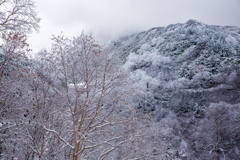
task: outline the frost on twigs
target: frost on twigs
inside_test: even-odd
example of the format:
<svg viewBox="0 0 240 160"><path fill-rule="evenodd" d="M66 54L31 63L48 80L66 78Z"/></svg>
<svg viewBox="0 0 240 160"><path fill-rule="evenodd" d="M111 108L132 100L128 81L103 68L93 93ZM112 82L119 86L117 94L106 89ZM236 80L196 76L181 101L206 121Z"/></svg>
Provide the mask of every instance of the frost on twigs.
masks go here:
<svg viewBox="0 0 240 160"><path fill-rule="evenodd" d="M40 18L37 17L37 12L36 14L34 2L31 0L0 0L0 32L6 31L10 31L19 32L23 34L27 34L32 32L34 30L38 31L39 27Z"/></svg>
<svg viewBox="0 0 240 160"><path fill-rule="evenodd" d="M34 112L36 116L33 121L41 135L38 142L32 137L36 137L32 133L26 134L30 141L29 145L34 153L40 157L57 158L62 157L75 160L80 159L106 159L113 156L116 157L120 152L124 153L122 158L134 158L143 156L146 157L160 155L162 150L157 147L161 144L156 142L155 151L151 148L148 150L141 149L136 152L129 152L131 147L139 147L147 142L146 137L151 138L142 131L149 127L146 120L140 119L134 113L132 101L135 89L132 85L132 81L129 77L129 73L123 69L117 56L112 54L109 50L104 47L99 45L92 37L82 33L81 35L72 39L67 38L62 35L52 37L53 43L51 53L45 52L43 56L39 56L38 63L34 69L37 74L31 84L32 90L32 100L35 110ZM145 139L143 143L138 142L142 139ZM140 120L142 123L137 124Z"/></svg>

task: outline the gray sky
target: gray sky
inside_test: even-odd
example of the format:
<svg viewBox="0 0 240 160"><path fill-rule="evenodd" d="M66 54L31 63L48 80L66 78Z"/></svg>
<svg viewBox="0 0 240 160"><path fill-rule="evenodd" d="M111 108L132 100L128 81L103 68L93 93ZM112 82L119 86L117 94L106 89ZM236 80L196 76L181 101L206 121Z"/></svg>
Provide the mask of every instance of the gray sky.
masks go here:
<svg viewBox="0 0 240 160"><path fill-rule="evenodd" d="M204 23L209 24L217 25L240 26L240 0L36 0L36 7L38 14L42 19L40 24L41 28L39 33L35 33L30 36L28 41L34 52L38 52L42 48L50 49L51 45L51 40L52 35L59 35L63 30L63 34L70 37L79 35L83 30L87 33L92 33L98 40L107 42L121 35L124 35L142 31L155 27L178 23L184 23L190 19L195 19Z"/></svg>

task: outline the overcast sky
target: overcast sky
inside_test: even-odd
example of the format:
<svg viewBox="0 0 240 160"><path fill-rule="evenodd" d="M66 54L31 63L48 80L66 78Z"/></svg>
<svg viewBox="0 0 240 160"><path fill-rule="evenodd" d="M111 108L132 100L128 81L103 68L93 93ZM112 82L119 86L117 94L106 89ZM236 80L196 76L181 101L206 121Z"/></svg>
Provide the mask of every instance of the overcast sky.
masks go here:
<svg viewBox="0 0 240 160"><path fill-rule="evenodd" d="M51 36L60 34L63 30L63 34L70 37L79 35L83 30L87 33L91 33L100 41L104 41L108 42L111 40L116 38L121 35L124 35L142 31L155 27L178 23L184 23L190 19L195 19L204 23L209 24L217 25L240 26L240 0L36 0L36 9L41 20L39 33L35 33L30 36L28 41L34 52L38 52L42 48L50 49L51 45Z"/></svg>

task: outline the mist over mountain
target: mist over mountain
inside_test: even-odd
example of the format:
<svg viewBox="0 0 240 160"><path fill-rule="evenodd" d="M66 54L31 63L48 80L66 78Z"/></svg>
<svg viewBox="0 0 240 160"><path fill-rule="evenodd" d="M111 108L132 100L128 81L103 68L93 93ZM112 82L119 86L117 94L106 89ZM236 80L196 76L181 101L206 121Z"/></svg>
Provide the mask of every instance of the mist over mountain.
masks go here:
<svg viewBox="0 0 240 160"><path fill-rule="evenodd" d="M132 78L135 82L141 88L138 93L140 101L137 108L144 113L151 113L157 122L166 124L173 129L172 135L169 135L169 142L178 150L169 152L170 159L178 158L183 159L239 159L240 155L240 77L240 28L228 26L218 26L208 25L195 20L190 20L183 24L172 24L166 27L156 27L143 32L123 37L116 41L112 42L112 50L121 57L124 63L124 68L132 72Z"/></svg>

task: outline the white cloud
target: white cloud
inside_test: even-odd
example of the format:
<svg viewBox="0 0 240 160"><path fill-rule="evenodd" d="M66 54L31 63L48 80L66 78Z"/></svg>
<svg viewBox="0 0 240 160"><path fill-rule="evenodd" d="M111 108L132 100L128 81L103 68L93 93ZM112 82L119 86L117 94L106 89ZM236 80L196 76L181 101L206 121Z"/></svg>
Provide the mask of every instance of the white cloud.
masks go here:
<svg viewBox="0 0 240 160"><path fill-rule="evenodd" d="M32 48L36 51L40 48L44 47L46 48L50 48L50 39L52 34L59 34L62 30L64 34L71 36L80 34L82 30L93 33L97 37L104 40L111 39L123 34L126 34L146 30L152 27L165 26L175 23L183 23L190 19L196 19L208 24L225 25L231 25L240 26L239 16L240 14L240 4L239 0L203 0L199 1L189 0L167 0L169 1L161 0L37 0L36 2L37 10L42 18L40 33L32 35L29 41Z"/></svg>

